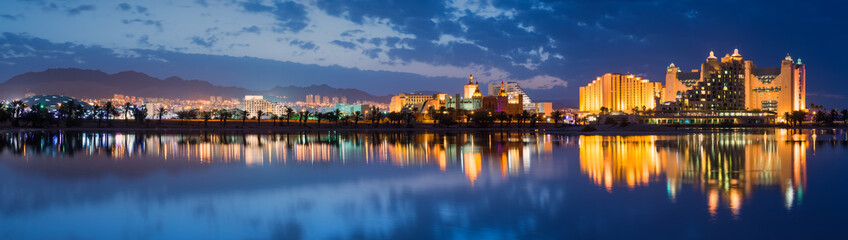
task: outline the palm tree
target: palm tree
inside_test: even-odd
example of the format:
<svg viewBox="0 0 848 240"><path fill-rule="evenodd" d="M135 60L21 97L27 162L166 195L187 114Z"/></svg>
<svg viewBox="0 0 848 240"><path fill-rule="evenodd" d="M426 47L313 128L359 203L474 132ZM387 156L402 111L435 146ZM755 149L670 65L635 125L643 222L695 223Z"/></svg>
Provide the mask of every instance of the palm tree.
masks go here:
<svg viewBox="0 0 848 240"><path fill-rule="evenodd" d="M301 112L300 116L300 120L301 120L303 125L305 126L308 121L308 117L310 116L310 112L305 110Z"/></svg>
<svg viewBox="0 0 848 240"><path fill-rule="evenodd" d="M354 122L354 126L358 125L358 122L361 117L361 112L359 111L354 111L352 115Z"/></svg>
<svg viewBox="0 0 848 240"><path fill-rule="evenodd" d="M293 109L286 107L286 111L285 109L286 115L286 124L288 125L291 118L293 117L294 111Z"/></svg>
<svg viewBox="0 0 848 240"><path fill-rule="evenodd" d="M508 119L508 114L506 112L502 111L498 112L496 119L497 118L500 122L501 127L503 128L505 123Z"/></svg>
<svg viewBox="0 0 848 240"><path fill-rule="evenodd" d="M788 112L784 112L783 117L785 121L791 125L790 113Z"/></svg>
<svg viewBox="0 0 848 240"><path fill-rule="evenodd" d="M245 126L247 118L248 118L249 112L248 112L245 110L239 110L241 114L241 118L243 123L243 127Z"/></svg>
<svg viewBox="0 0 848 240"><path fill-rule="evenodd" d="M317 113L314 113L315 118L316 116L317 122L317 126L320 127L320 123L322 119L324 116L324 114L320 112L315 112Z"/></svg>
<svg viewBox="0 0 848 240"><path fill-rule="evenodd" d="M369 117L373 126L376 127L379 123L379 119L378 117L380 114L376 108L377 107L372 107L370 110L370 117Z"/></svg>
<svg viewBox="0 0 848 240"><path fill-rule="evenodd" d="M844 125L848 125L848 109L844 109L841 111L841 115L843 122Z"/></svg>
<svg viewBox="0 0 848 240"><path fill-rule="evenodd" d="M95 103L92 110L95 115L98 119L98 128L101 127L102 117L102 113L101 115L102 108L100 105L96 104Z"/></svg>
<svg viewBox="0 0 848 240"><path fill-rule="evenodd" d="M229 111L225 109L220 109L222 110L218 110L218 114L220 119L221 119L222 126L226 126L226 122L231 116L232 118L232 113Z"/></svg>
<svg viewBox="0 0 848 240"><path fill-rule="evenodd" d="M341 115L341 113L339 109L335 109L332 115L328 116L336 123L334 124L338 125L338 120L340 119Z"/></svg>
<svg viewBox="0 0 848 240"><path fill-rule="evenodd" d="M558 125L559 120L562 118L563 114L563 112L559 110L552 112L551 116L554 120L554 127L557 127ZM634 110L639 110L636 108L634 108Z"/></svg>
<svg viewBox="0 0 848 240"><path fill-rule="evenodd" d="M158 110L157 114L158 116L159 123L161 126L162 122L162 119L165 112L166 111L164 107L159 107Z"/></svg>
<svg viewBox="0 0 848 240"><path fill-rule="evenodd" d="M130 110L131 104L128 102L126 102L124 106L124 113L125 125L128 126L128 117Z"/></svg>
<svg viewBox="0 0 848 240"><path fill-rule="evenodd" d="M276 114L272 113L268 115L270 116L269 117L272 121L272 126L276 126L277 125L276 122L278 118L278 116Z"/></svg>
<svg viewBox="0 0 848 240"><path fill-rule="evenodd" d="M111 101L110 101L106 103L106 104L103 108L105 117L110 120L112 116L115 116L119 114L116 107L115 107ZM112 122L111 119L108 123L108 126L112 127Z"/></svg>
<svg viewBox="0 0 848 240"><path fill-rule="evenodd" d="M527 110L523 110L520 116L522 125L524 122L525 124L525 120L530 120L530 114Z"/></svg>
<svg viewBox="0 0 848 240"><path fill-rule="evenodd" d="M210 118L211 120L212 114L212 112L210 111L202 111L200 114L204 121L204 127L208 127L208 122Z"/></svg>
<svg viewBox="0 0 848 240"><path fill-rule="evenodd" d="M263 111L259 110L258 110L256 114L257 114L256 118L257 122L257 126L260 126L261 124L261 118L266 114Z"/></svg>

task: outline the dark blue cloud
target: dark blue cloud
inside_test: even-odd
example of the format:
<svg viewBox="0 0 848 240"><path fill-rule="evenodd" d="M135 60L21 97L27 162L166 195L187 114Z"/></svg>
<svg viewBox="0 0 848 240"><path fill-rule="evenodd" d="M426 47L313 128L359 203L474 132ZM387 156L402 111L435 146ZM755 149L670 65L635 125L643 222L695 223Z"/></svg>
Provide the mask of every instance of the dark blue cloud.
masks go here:
<svg viewBox="0 0 848 240"><path fill-rule="evenodd" d="M161 33L162 29L162 25L161 21L156 21L148 19L126 19L121 21L124 24L129 24L138 23L149 26L155 26Z"/></svg>
<svg viewBox="0 0 848 240"><path fill-rule="evenodd" d="M298 32L306 27L309 19L308 19L305 7L301 4L290 1L284 1L275 3L275 8L272 12L277 20L281 23L278 24L285 29L295 32Z"/></svg>
<svg viewBox="0 0 848 240"><path fill-rule="evenodd" d="M81 5L76 7L67 9L67 14L72 15L77 15L85 11L92 11L96 9L96 8L94 5L90 4L84 4L86 5Z"/></svg>
<svg viewBox="0 0 848 240"><path fill-rule="evenodd" d="M240 3L241 6L245 11L253 13L268 13L272 14L277 22L278 27L273 30L283 33L287 31L298 32L302 30L308 26L309 19L306 12L305 7L301 4L290 1L276 1L273 6L268 6L261 3L263 2L256 0L250 0Z"/></svg>
<svg viewBox="0 0 848 240"><path fill-rule="evenodd" d="M136 6L136 11L139 13L147 13L148 9L146 7L140 6Z"/></svg>
<svg viewBox="0 0 848 240"><path fill-rule="evenodd" d="M379 57L379 55L378 54L382 52L382 49L378 48L375 48L371 49L365 50L364 49L363 54L373 59L375 59Z"/></svg>
<svg viewBox="0 0 848 240"><path fill-rule="evenodd" d="M356 34L363 33L364 31L360 29L356 29L352 30L349 30L345 31L340 34L341 37L351 37Z"/></svg>
<svg viewBox="0 0 848 240"><path fill-rule="evenodd" d="M197 36L195 36L190 39L192 43L206 48L210 48L214 46L214 45L217 41L217 39L213 37L204 38Z"/></svg>
<svg viewBox="0 0 848 240"><path fill-rule="evenodd" d="M242 28L242 32L244 32L260 34L261 31L259 27L254 25L250 27L248 27Z"/></svg>
<svg viewBox="0 0 848 240"><path fill-rule="evenodd" d="M329 43L345 48L346 49L354 49L356 46L356 44L352 42L342 41L338 40L334 40Z"/></svg>
<svg viewBox="0 0 848 240"><path fill-rule="evenodd" d="M304 50L317 50L318 48L318 46L317 46L312 42L311 41L307 42L299 40L292 40L294 41L290 41L290 44L294 46L298 46L300 48Z"/></svg>
<svg viewBox="0 0 848 240"><path fill-rule="evenodd" d="M203 7L208 7L208 2L207 2L204 0L195 0L195 2L199 5Z"/></svg>
<svg viewBox="0 0 848 240"><path fill-rule="evenodd" d="M245 11L254 13L267 12L271 11L273 8L270 6L263 5L261 1L259 0L247 0L249 1L241 2L240 4Z"/></svg>
<svg viewBox="0 0 848 240"><path fill-rule="evenodd" d="M9 20L16 20L20 17L8 14L0 14L0 18L6 19Z"/></svg>
<svg viewBox="0 0 848 240"><path fill-rule="evenodd" d="M126 3L122 3L120 4L119 4L117 8L124 11L128 11L132 9L132 6L130 4Z"/></svg>

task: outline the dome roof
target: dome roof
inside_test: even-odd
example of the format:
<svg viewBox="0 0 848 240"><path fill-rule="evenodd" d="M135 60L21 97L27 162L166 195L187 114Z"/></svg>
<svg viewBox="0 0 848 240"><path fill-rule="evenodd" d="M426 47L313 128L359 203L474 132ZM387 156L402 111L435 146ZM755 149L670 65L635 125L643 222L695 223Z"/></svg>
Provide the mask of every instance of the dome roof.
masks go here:
<svg viewBox="0 0 848 240"><path fill-rule="evenodd" d="M64 104L71 101L82 106L82 107L88 109L92 107L89 104L79 100L70 97L59 95L36 95L19 100L28 106L36 106L41 105L47 108L58 108L60 104Z"/></svg>
<svg viewBox="0 0 848 240"><path fill-rule="evenodd" d="M739 57L743 56L739 53L739 51L737 47L735 50L734 48L734 53L731 55L734 57Z"/></svg>

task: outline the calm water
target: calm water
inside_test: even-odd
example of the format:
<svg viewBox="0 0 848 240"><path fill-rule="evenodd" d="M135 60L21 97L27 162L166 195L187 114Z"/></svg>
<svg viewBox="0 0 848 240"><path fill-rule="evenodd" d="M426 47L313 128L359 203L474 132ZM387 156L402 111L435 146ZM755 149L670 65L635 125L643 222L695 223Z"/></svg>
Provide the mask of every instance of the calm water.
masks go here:
<svg viewBox="0 0 848 240"><path fill-rule="evenodd" d="M706 239L718 237L766 239L845 238L848 213L848 157L848 136L845 131L791 132L782 129L753 133L696 134L673 136L566 136L539 134L310 134L264 135L89 133L0 133L0 239L485 239L643 238L648 239Z"/></svg>

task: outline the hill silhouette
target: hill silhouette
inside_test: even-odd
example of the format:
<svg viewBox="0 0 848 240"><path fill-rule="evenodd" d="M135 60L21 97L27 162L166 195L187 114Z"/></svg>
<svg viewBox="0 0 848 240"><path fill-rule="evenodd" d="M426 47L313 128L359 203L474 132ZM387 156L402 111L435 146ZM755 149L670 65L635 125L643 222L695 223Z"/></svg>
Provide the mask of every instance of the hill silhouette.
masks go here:
<svg viewBox="0 0 848 240"><path fill-rule="evenodd" d="M128 71L110 74L97 70L70 68L59 68L36 72L29 72L17 75L0 84L0 99L14 99L23 97L28 92L39 94L54 94L70 96L77 98L108 98L118 94L140 97L180 99L207 99L211 96L220 96L226 99L233 98L242 98L246 95L263 95L273 100L280 101L304 101L306 94L315 94L332 97L347 97L348 102L363 101L388 102L390 96L375 96L357 89L343 88L334 88L327 85L295 86L279 86L266 90L254 90L231 86L218 86L202 80L188 80L175 76L164 79L159 79L140 72Z"/></svg>

